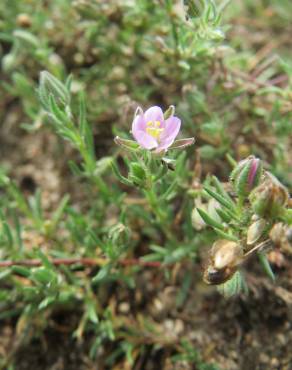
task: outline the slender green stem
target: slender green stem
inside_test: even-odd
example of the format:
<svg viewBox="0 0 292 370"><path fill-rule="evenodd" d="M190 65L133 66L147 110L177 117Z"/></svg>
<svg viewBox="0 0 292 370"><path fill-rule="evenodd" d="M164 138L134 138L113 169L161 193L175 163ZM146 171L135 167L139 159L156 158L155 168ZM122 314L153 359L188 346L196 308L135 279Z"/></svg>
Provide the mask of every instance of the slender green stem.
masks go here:
<svg viewBox="0 0 292 370"><path fill-rule="evenodd" d="M237 205L238 214L242 214L243 209L244 205L245 198L240 196L239 196L238 200Z"/></svg>
<svg viewBox="0 0 292 370"><path fill-rule="evenodd" d="M84 142L80 140L79 151L84 161L85 167L86 172L89 177L94 185L97 186L97 187L106 200L109 200L111 196L111 192L109 188L106 184L101 177L95 174L96 166L96 160L90 153L87 149Z"/></svg>
<svg viewBox="0 0 292 370"><path fill-rule="evenodd" d="M157 222L160 226L167 237L169 239L173 239L173 236L170 231L170 226L167 214L162 208L159 200L159 196L157 194L155 190L155 186L153 183L149 190L144 190L144 193L153 213L155 215Z"/></svg>

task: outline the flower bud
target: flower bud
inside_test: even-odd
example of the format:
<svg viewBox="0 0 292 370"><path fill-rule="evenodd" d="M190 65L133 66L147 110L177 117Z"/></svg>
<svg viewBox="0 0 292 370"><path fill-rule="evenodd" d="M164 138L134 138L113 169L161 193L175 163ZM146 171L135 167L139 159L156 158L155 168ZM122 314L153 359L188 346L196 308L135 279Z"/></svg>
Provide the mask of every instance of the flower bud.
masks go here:
<svg viewBox="0 0 292 370"><path fill-rule="evenodd" d="M242 161L238 163L238 164L231 173L230 180L238 196L244 197L248 195L259 183L263 172L261 160L253 156L249 156L249 157Z"/></svg>
<svg viewBox="0 0 292 370"><path fill-rule="evenodd" d="M238 265L242 262L243 253L242 248L237 243L227 240L219 240L214 243L212 248L211 253L209 264L204 274L204 279L206 283L211 284L221 284L230 279L236 271Z"/></svg>
<svg viewBox="0 0 292 370"><path fill-rule="evenodd" d="M70 95L67 87L51 74L45 70L40 73L40 80L39 95L41 102L45 109L49 108L50 95L51 97L52 95L58 105L62 105L64 107L68 105L70 101Z"/></svg>
<svg viewBox="0 0 292 370"><path fill-rule="evenodd" d="M126 243L129 241L130 235L130 229L120 222L110 227L108 234L110 240L116 245Z"/></svg>
<svg viewBox="0 0 292 370"><path fill-rule="evenodd" d="M265 174L265 178L262 184L260 185L251 193L249 198L253 209L256 214L262 217L267 219L272 218L272 219L276 218L280 216L288 202L289 195L287 190L271 173L267 172Z"/></svg>

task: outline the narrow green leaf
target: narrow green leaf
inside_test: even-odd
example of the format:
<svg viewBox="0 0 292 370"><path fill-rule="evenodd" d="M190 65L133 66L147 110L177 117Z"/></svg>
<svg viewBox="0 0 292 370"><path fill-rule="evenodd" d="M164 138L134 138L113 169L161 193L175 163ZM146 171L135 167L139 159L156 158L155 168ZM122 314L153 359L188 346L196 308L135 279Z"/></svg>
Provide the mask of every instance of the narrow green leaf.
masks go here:
<svg viewBox="0 0 292 370"><path fill-rule="evenodd" d="M34 35L30 32L25 30L18 29L13 32L13 36L18 40L24 45L27 47L30 47L37 48L39 45L40 40Z"/></svg>
<svg viewBox="0 0 292 370"><path fill-rule="evenodd" d="M232 216L222 209L218 208L215 208L216 213L217 213L222 220L227 223L228 223L232 220Z"/></svg>
<svg viewBox="0 0 292 370"><path fill-rule="evenodd" d="M240 222L239 218L227 209L225 208L226 209L219 208L215 208L215 210L222 219L224 222L229 223L231 220Z"/></svg>
<svg viewBox="0 0 292 370"><path fill-rule="evenodd" d="M11 267L12 272L13 272L20 275L25 277L29 277L31 274L31 270L29 268L22 266L16 265Z"/></svg>
<svg viewBox="0 0 292 370"><path fill-rule="evenodd" d="M74 161L70 160L68 163L69 166L72 172L75 176L79 176L80 177L84 175L83 171L82 170Z"/></svg>
<svg viewBox="0 0 292 370"><path fill-rule="evenodd" d="M48 100L49 98L49 106L50 112L59 124L65 124L66 121L68 121L67 116L65 112L59 108L53 95L51 94L50 93Z"/></svg>
<svg viewBox="0 0 292 370"><path fill-rule="evenodd" d="M111 162L111 167L115 175L120 181L126 185L131 186L133 185L131 181L130 181L122 175L121 174L119 171L119 170L114 161Z"/></svg>
<svg viewBox="0 0 292 370"><path fill-rule="evenodd" d="M69 100L70 99L70 95L71 87L73 79L73 75L71 73L67 78L65 82L65 86L67 90L69 95L68 96Z"/></svg>
<svg viewBox="0 0 292 370"><path fill-rule="evenodd" d="M228 240L236 242L238 242L238 239L234 236L220 230L215 228L216 233L221 237Z"/></svg>
<svg viewBox="0 0 292 370"><path fill-rule="evenodd" d="M39 250L37 253L37 255L41 260L45 268L47 268L49 270L54 270L55 267L54 266L52 263L44 253Z"/></svg>
<svg viewBox="0 0 292 370"><path fill-rule="evenodd" d="M43 299L40 303L38 307L41 310L47 308L50 304L55 302L56 301L56 297L50 296L48 298L47 296L44 300Z"/></svg>
<svg viewBox="0 0 292 370"><path fill-rule="evenodd" d="M98 318L94 304L94 302L88 302L87 305L87 313L89 320L95 324L97 324L99 320Z"/></svg>
<svg viewBox="0 0 292 370"><path fill-rule="evenodd" d="M42 284L47 284L51 283L56 280L56 274L50 269L44 267L40 267L35 269L32 271L32 276L34 280Z"/></svg>
<svg viewBox="0 0 292 370"><path fill-rule="evenodd" d="M0 280L4 279L10 275L11 275L11 271L10 269L6 269L2 271L0 271Z"/></svg>
<svg viewBox="0 0 292 370"><path fill-rule="evenodd" d="M199 214L206 224L213 227L217 229L224 230L225 230L224 226L215 220L210 216L202 209L201 208L197 208Z"/></svg>
<svg viewBox="0 0 292 370"><path fill-rule="evenodd" d="M51 221L54 228L55 228L58 223L63 215L65 211L66 207L68 204L70 197L67 193L62 199L58 207L54 213L53 214Z"/></svg>
<svg viewBox="0 0 292 370"><path fill-rule="evenodd" d="M224 188L222 184L218 179L216 176L212 176L213 183L218 193L224 198L232 204L232 200Z"/></svg>
<svg viewBox="0 0 292 370"><path fill-rule="evenodd" d="M7 241L7 245L10 247L14 246L13 245L13 235L10 227L4 220L2 223L2 230L4 233Z"/></svg>
<svg viewBox="0 0 292 370"><path fill-rule="evenodd" d="M228 199L225 198L221 195L215 192L211 189L205 185L204 190L215 199L223 206L227 208L233 212L235 212L235 206L233 202Z"/></svg>
<svg viewBox="0 0 292 370"><path fill-rule="evenodd" d="M86 120L86 110L85 97L84 93L81 93L79 97L79 121L80 131L82 136L85 136L85 127L87 123Z"/></svg>
<svg viewBox="0 0 292 370"><path fill-rule="evenodd" d="M161 196L161 199L166 200L170 200L172 198L174 191L178 184L178 180L176 178L168 188L165 193Z"/></svg>
<svg viewBox="0 0 292 370"><path fill-rule="evenodd" d="M56 102L56 103L61 105L64 107L69 104L70 100L70 94L66 86L58 79L53 75L47 71L42 71L40 74L40 89L45 100L48 101L48 98L51 94Z"/></svg>
<svg viewBox="0 0 292 370"><path fill-rule="evenodd" d="M261 264L265 272L269 277L272 281L275 281L275 277L274 273L266 256L265 253L261 252L258 252L258 256Z"/></svg>
<svg viewBox="0 0 292 370"><path fill-rule="evenodd" d="M100 282L104 280L110 273L111 265L106 265L102 267L98 272L92 279L92 283L95 284Z"/></svg>

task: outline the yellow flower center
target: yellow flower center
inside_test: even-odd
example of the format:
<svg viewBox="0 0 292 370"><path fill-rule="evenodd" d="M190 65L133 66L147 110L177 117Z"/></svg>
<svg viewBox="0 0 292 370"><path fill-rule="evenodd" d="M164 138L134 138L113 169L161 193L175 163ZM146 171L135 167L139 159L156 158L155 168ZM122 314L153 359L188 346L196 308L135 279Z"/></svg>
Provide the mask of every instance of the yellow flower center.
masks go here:
<svg viewBox="0 0 292 370"><path fill-rule="evenodd" d="M160 136L161 134L164 130L164 128L161 128L161 122L159 121L148 121L146 124L146 132L154 138L159 141Z"/></svg>

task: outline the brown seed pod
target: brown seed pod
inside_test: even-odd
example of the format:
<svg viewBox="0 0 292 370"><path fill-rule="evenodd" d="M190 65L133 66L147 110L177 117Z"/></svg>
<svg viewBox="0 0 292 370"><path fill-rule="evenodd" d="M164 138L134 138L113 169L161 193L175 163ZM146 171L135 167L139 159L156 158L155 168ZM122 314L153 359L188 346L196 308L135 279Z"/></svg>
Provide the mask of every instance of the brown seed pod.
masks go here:
<svg viewBox="0 0 292 370"><path fill-rule="evenodd" d="M274 224L269 234L269 236L273 243L275 247L289 253L290 252L291 254L292 248L292 230L291 226L285 225L285 224L281 222Z"/></svg>
<svg viewBox="0 0 292 370"><path fill-rule="evenodd" d="M23 13L18 15L16 21L18 26L25 28L27 28L31 27L32 23L31 17L27 14Z"/></svg>
<svg viewBox="0 0 292 370"><path fill-rule="evenodd" d="M213 266L208 266L204 273L204 274L203 278L206 283L210 285L218 285L222 284L230 279L236 271L238 269L235 267L229 267L221 270L217 270L212 267Z"/></svg>
<svg viewBox="0 0 292 370"><path fill-rule="evenodd" d="M241 246L235 242L227 240L217 240L213 245L211 250L209 263L204 273L204 281L208 284L216 285L221 284L225 282L231 278L236 271L238 266L243 260L243 252Z"/></svg>
<svg viewBox="0 0 292 370"><path fill-rule="evenodd" d="M247 238L246 242L248 246L252 245L257 242L262 236L266 227L267 222L263 219L259 219L255 221L248 227L247 234Z"/></svg>
<svg viewBox="0 0 292 370"><path fill-rule="evenodd" d="M267 171L265 173L264 181L257 187L253 191L250 195L249 198L254 212L261 217L267 219L274 219L280 216L283 212L289 201L289 194L286 188L281 184L277 178Z"/></svg>

